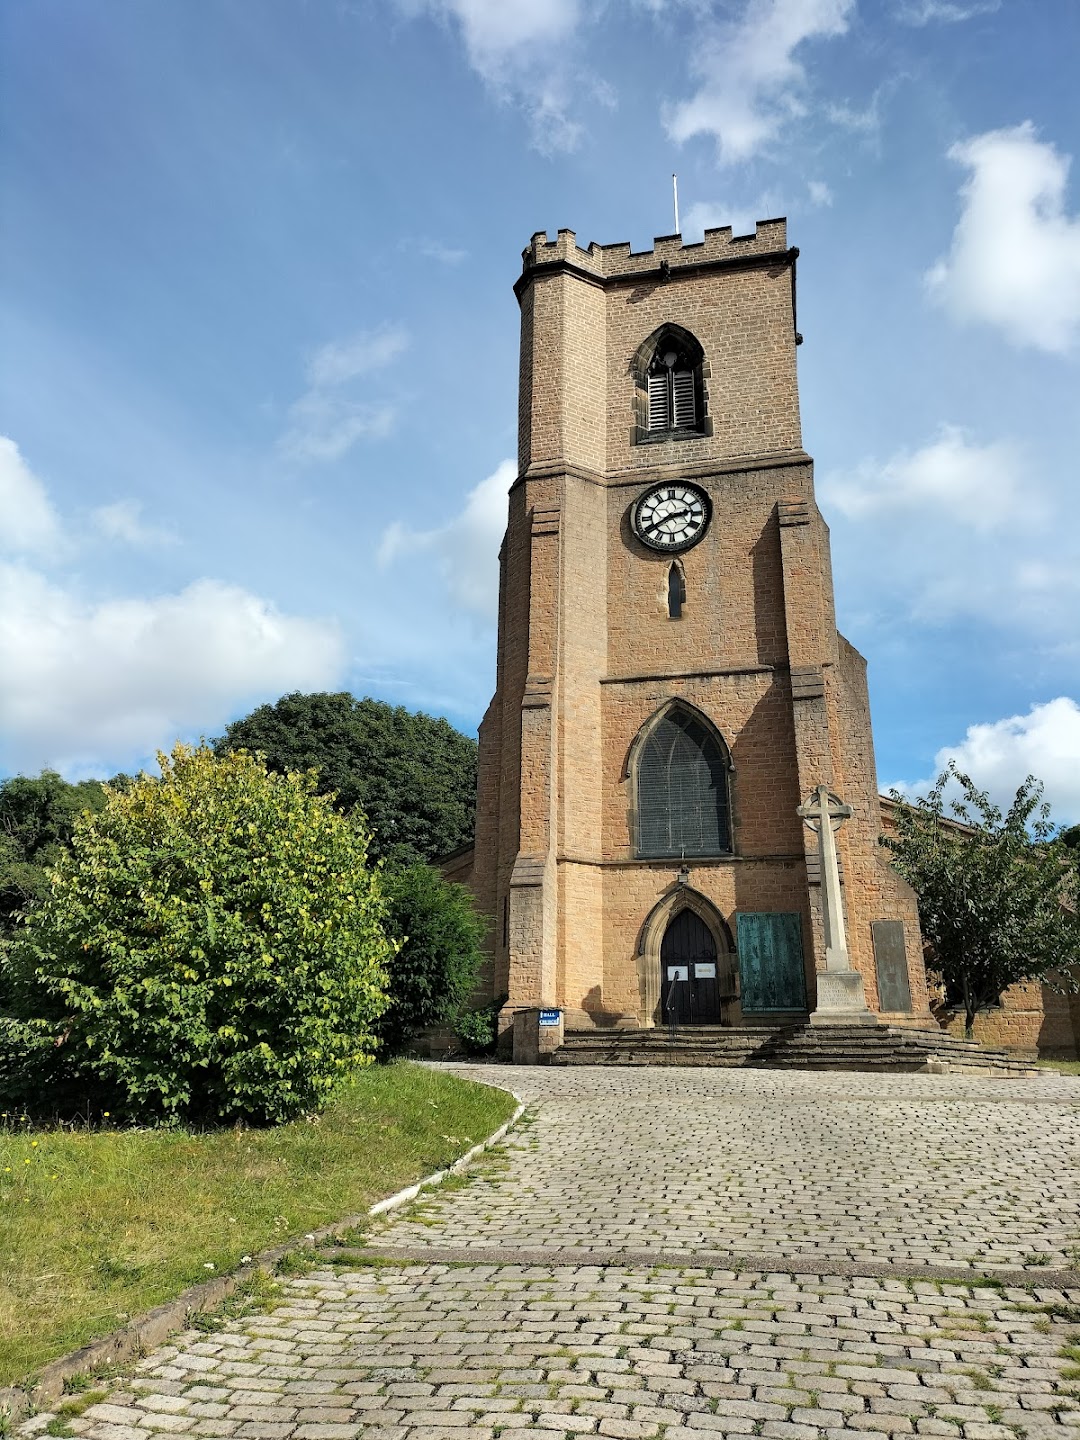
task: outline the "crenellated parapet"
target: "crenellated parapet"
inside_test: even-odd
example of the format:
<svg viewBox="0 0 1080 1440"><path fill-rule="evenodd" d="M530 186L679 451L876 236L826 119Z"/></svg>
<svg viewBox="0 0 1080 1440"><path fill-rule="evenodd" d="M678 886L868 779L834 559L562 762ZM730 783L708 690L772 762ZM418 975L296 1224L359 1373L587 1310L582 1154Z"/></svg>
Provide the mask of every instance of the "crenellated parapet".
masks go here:
<svg viewBox="0 0 1080 1440"><path fill-rule="evenodd" d="M602 280L632 276L665 268L669 270L778 254L787 252L786 219L758 220L753 234L734 235L731 226L706 230L702 242L685 244L679 235L657 237L650 250L633 252L629 242L606 245L590 244L587 249L578 246L573 230L559 229L556 239L549 241L545 231L537 232L523 252L523 277L536 268L556 264L569 264Z"/></svg>

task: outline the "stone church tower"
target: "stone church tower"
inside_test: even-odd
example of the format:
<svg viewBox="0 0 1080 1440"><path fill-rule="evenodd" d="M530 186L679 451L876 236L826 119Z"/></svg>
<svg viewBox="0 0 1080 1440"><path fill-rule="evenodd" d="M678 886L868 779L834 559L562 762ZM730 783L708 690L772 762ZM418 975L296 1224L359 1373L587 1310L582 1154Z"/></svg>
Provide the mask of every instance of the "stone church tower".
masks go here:
<svg viewBox="0 0 1080 1440"><path fill-rule="evenodd" d="M490 994L507 996L503 1028L523 1009L558 1008L568 1030L683 1024L780 1024L833 1011L818 975L826 969L818 837L795 812L822 785L852 811L836 835L847 937L848 1017L930 1025L916 906L876 844L881 825L864 660L836 629L827 527L815 505L812 460L802 449L796 368L795 268L784 221L773 219L745 238L711 229L699 245L666 236L643 254L624 244L578 248L573 232L533 236L515 289L521 306L519 465L501 557L497 688L481 727L476 850L448 872L468 880L491 923Z"/></svg>

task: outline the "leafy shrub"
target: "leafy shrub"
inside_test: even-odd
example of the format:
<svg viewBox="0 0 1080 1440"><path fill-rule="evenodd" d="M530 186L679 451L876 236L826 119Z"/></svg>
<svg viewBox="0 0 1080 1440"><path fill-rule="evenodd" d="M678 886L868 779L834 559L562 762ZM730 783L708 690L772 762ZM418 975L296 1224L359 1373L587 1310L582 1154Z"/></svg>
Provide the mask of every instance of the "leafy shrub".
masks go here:
<svg viewBox="0 0 1080 1440"><path fill-rule="evenodd" d="M48 1109L79 1108L84 1097L77 1078L61 1056L50 1027L43 1021L23 1021L0 1013L0 1107L5 1111L15 1109L32 1111L36 1119L41 1117L43 1095Z"/></svg>
<svg viewBox="0 0 1080 1440"><path fill-rule="evenodd" d="M508 997L502 994L484 1006L463 1012L458 1016L455 1026L456 1034L467 1054L475 1056L483 1056L495 1053L498 1037L498 1016Z"/></svg>
<svg viewBox="0 0 1080 1440"><path fill-rule="evenodd" d="M218 759L209 749L178 746L161 762L162 778L139 777L125 792L109 789L104 810L78 818L71 844L50 872L50 892L31 909L6 951L7 989L18 1017L44 1021L71 1067L119 1090L131 1115L141 1118L282 1120L322 1102L345 1072L372 1059L375 1023L385 1007L385 965L394 949L385 932L385 903L376 877L367 867L367 830L314 793L313 776L269 774L260 760L242 752Z"/></svg>
<svg viewBox="0 0 1080 1440"><path fill-rule="evenodd" d="M391 934L402 937L401 947L388 966L389 1004L378 1028L386 1052L399 1053L416 1033L428 1026L454 1021L472 993L483 956L484 921L476 914L471 895L461 885L448 881L426 863L383 874L389 909Z"/></svg>

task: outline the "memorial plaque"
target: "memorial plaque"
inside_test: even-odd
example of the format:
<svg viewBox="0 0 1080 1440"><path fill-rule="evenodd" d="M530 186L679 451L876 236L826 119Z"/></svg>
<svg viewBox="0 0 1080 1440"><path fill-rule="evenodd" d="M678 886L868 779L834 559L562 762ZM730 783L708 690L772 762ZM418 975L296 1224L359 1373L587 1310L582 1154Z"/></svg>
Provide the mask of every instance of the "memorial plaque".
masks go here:
<svg viewBox="0 0 1080 1440"><path fill-rule="evenodd" d="M876 920L871 923L880 1005L881 1011L910 1013L911 1007L903 920Z"/></svg>

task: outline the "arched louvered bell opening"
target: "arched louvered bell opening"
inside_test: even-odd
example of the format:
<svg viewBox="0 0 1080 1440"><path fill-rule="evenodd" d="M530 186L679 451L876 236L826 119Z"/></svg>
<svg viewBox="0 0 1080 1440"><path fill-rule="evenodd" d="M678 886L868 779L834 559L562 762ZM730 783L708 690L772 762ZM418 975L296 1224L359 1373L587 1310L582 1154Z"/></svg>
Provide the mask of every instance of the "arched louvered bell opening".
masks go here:
<svg viewBox="0 0 1080 1440"><path fill-rule="evenodd" d="M661 718L640 748L636 772L638 855L643 858L694 857L729 853L730 837L726 755L716 737L699 719L683 709L673 709Z"/></svg>
<svg viewBox="0 0 1080 1440"><path fill-rule="evenodd" d="M694 429L697 425L697 390L694 368L687 358L675 351L664 351L662 346L653 361L648 376L648 427L650 431L673 429Z"/></svg>

